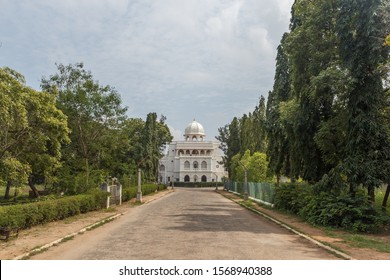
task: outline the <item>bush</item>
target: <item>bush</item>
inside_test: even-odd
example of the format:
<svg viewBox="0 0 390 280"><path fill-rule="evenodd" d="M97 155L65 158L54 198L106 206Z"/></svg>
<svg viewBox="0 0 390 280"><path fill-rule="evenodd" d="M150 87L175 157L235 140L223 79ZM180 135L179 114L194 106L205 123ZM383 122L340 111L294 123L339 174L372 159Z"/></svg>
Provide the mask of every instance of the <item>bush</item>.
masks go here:
<svg viewBox="0 0 390 280"><path fill-rule="evenodd" d="M106 199L109 194L99 190L95 190L85 194L54 199L50 199L31 203L5 206L0 206L0 226L3 227L17 228L24 229L32 226L66 218L74 215L104 208L106 205ZM155 192L157 190L167 189L165 185L148 184L142 186L142 191L144 195ZM136 196L137 191L137 187L132 187L128 188L124 188L122 192L122 200L127 201Z"/></svg>
<svg viewBox="0 0 390 280"><path fill-rule="evenodd" d="M275 207L279 209L286 210L300 216L305 220L312 224L316 225L336 227L357 232L370 232L377 231L384 223L388 223L388 219L382 216L373 208L364 194L357 194L354 198L347 194L337 194L330 192L325 192L317 193L312 186L304 183L284 183L275 187Z"/></svg>
<svg viewBox="0 0 390 280"><path fill-rule="evenodd" d="M77 214L104 208L106 201L107 193L99 191L95 191L88 194L67 197L56 199L16 205L4 206L0 207L0 226L3 227L19 228L24 229L32 226L66 218Z"/></svg>
<svg viewBox="0 0 390 280"><path fill-rule="evenodd" d="M308 203L313 195L313 190L312 186L304 183L282 183L275 186L275 193L274 204L276 208L286 210L295 214L298 214L301 209Z"/></svg>
<svg viewBox="0 0 390 280"><path fill-rule="evenodd" d="M383 222L379 214L370 204L366 196L362 195L357 195L353 197L348 194L343 194L337 195L330 193L323 192L316 196L313 196L311 200L300 210L299 215L309 222L317 225L337 227L358 232L370 232L377 231Z"/></svg>
<svg viewBox="0 0 390 280"><path fill-rule="evenodd" d="M141 188L142 194L145 195L155 192L157 189L157 191L162 190L167 188L166 185L158 184L145 184L147 185L142 185ZM132 187L123 188L122 191L122 201L127 201L131 199L136 197L138 188L137 186L134 186Z"/></svg>
<svg viewBox="0 0 390 280"><path fill-rule="evenodd" d="M223 182L174 182L174 186L177 187L215 187L217 183L219 186L223 186Z"/></svg>

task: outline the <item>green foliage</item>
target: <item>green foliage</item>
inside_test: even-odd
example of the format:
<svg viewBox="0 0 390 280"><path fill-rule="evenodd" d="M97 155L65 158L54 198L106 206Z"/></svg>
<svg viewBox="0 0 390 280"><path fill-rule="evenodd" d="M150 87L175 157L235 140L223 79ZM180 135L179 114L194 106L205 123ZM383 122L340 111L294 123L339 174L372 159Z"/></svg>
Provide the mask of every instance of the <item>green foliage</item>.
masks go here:
<svg viewBox="0 0 390 280"><path fill-rule="evenodd" d="M175 182L174 185L176 187L187 187L191 188L195 187L199 188L206 187L215 187L217 183L215 182ZM218 184L219 185L221 185L220 181Z"/></svg>
<svg viewBox="0 0 390 280"><path fill-rule="evenodd" d="M285 210L293 213L298 214L305 205L310 201L313 196L313 190L312 186L304 183L281 183L275 186L275 193L274 204L276 208Z"/></svg>
<svg viewBox="0 0 390 280"><path fill-rule="evenodd" d="M0 226L4 227L19 228L23 229L53 221L63 219L77 214L95 210L105 207L107 193L99 191L94 191L92 193L49 200L23 204L0 207Z"/></svg>
<svg viewBox="0 0 390 280"><path fill-rule="evenodd" d="M276 208L288 211L300 216L311 224L325 226L340 228L357 232L371 232L379 230L384 224L390 222L388 216L383 216L374 209L368 200L366 195L362 194L358 194L354 197L347 193L332 193L328 191L319 193L310 185L302 183L283 183L275 186L275 200L274 204Z"/></svg>
<svg viewBox="0 0 390 280"><path fill-rule="evenodd" d="M231 176L232 180L237 181L243 182L245 175L245 168L247 171L247 182L263 182L272 181L272 178L268 177L268 171L267 169L268 163L266 159L266 155L264 153L256 152L251 155L248 149L242 156L238 154L233 157L231 161L232 172Z"/></svg>
<svg viewBox="0 0 390 280"><path fill-rule="evenodd" d="M57 97L57 106L67 115L68 121L68 125L71 130L70 137L71 143L63 148L63 165L71 177L81 173L84 181L81 191L96 187L91 177L93 172L98 170L105 169L117 136L117 130L120 124L125 118L126 107L122 107L120 96L114 88L109 86L101 86L98 82L94 80L91 72L85 70L82 62L74 65L66 65L58 64L57 67L58 72L48 78L43 78L41 84L42 89ZM66 182L70 186L72 182ZM78 192L80 188L76 186Z"/></svg>
<svg viewBox="0 0 390 280"><path fill-rule="evenodd" d="M382 226L384 221L381 217L371 205L366 196L360 195L353 197L348 194L343 194L337 195L327 192L323 192L309 199L305 206L300 209L299 214L309 222L317 225L337 227L346 229L357 232L370 232L378 230L380 226Z"/></svg>
<svg viewBox="0 0 390 280"><path fill-rule="evenodd" d="M140 152L137 159L137 166L144 169L144 173L146 177L149 181L157 181L156 177L158 173L159 159L163 156L162 151L165 146L165 144L171 142L172 138L169 129L165 123L165 118L163 115L158 122L156 113L149 113L146 120L145 125L143 129L143 133L139 145Z"/></svg>
<svg viewBox="0 0 390 280"><path fill-rule="evenodd" d="M144 184L146 185L141 185L141 190L143 195L146 195L154 192L163 190L167 188L167 186L162 184ZM123 188L122 193L122 201L128 201L131 199L136 197L138 188L136 187L138 186L135 186L131 187Z"/></svg>
<svg viewBox="0 0 390 280"><path fill-rule="evenodd" d="M9 189L11 185L19 185L24 182L29 178L30 187L34 190L32 177L37 176L50 180L55 180L54 172L60 167L61 145L65 144L69 142L68 133L68 129L65 115L56 107L55 96L44 92L38 92L26 86L22 75L11 69L7 68L0 68L0 176L7 184L6 198L9 194Z"/></svg>

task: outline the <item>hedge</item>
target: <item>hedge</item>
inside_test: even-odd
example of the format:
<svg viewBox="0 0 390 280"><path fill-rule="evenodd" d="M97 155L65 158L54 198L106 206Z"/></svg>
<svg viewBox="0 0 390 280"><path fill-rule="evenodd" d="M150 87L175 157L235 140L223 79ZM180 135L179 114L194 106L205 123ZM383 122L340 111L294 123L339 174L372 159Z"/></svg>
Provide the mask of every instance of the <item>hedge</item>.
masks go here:
<svg viewBox="0 0 390 280"><path fill-rule="evenodd" d="M4 227L25 229L33 226L67 218L78 214L101 209L106 207L106 198L108 193L100 191L95 191L88 194L84 194L72 196L23 204L3 206L0 207L0 227ZM166 189L165 185L148 184L142 186L142 193L145 195L149 194L158 190ZM137 191L137 187L132 187L128 188L124 188L122 192L122 200L127 201L136 196Z"/></svg>
<svg viewBox="0 0 390 280"><path fill-rule="evenodd" d="M197 188L208 187L215 187L216 185L223 186L223 182L174 182L174 186L179 187L190 187L194 188L199 187Z"/></svg>
<svg viewBox="0 0 390 280"><path fill-rule="evenodd" d="M143 195L146 195L152 193L156 191L162 190L167 188L167 186L166 185L158 184L146 184L141 186L141 190ZM138 188L137 186L133 186L131 187L123 188L122 193L122 201L124 202L136 197Z"/></svg>
<svg viewBox="0 0 390 280"><path fill-rule="evenodd" d="M4 206L0 207L0 226L3 227L18 228L22 229L29 228L35 225L43 224L49 222L63 219L75 215L99 209L104 208L106 204L107 193L98 191L92 193L60 198L56 199L36 202L24 204Z"/></svg>

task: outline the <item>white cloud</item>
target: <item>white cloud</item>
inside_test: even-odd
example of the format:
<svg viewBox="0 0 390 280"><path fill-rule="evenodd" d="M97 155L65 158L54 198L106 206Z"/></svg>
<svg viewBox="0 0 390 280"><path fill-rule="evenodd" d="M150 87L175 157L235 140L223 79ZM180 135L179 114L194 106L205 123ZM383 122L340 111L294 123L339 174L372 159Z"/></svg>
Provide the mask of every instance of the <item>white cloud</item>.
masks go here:
<svg viewBox="0 0 390 280"><path fill-rule="evenodd" d="M207 116L203 123L209 135L217 134L216 129L255 106L260 94L266 95L273 83L275 51L282 34L288 28L289 12L293 0L166 0L162 1L144 0L76 0L58 1L46 0L26 1L3 0L0 12L0 61L26 75L27 82L38 88L41 75L49 75L55 72L54 62L67 64L81 61L101 83L113 85L122 95L122 99L129 107L130 116L145 117L148 112L155 111L168 117L167 122L174 127L183 127L194 117Z"/></svg>

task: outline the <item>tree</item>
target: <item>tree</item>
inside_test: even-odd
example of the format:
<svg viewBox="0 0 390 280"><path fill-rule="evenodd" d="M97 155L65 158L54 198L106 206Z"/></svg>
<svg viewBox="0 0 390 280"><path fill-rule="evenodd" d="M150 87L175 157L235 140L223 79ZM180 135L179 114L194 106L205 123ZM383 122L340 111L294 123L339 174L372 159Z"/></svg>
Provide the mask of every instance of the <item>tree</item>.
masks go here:
<svg viewBox="0 0 390 280"><path fill-rule="evenodd" d="M353 80L348 97L347 107L348 115L348 124L346 138L346 157L341 166L347 178L352 196L356 191L357 187L361 185L367 188L370 199L374 203L374 189L385 182L389 182L390 166L390 138L388 126L381 113L385 107L386 95L383 85L383 74L380 70L380 66L387 61L389 50L380 38L386 37L387 28L385 17L386 13L382 10L381 1L377 0L348 0L340 2L340 11L337 21L337 32L340 42L340 55L343 65ZM388 72L384 74L388 76Z"/></svg>
<svg viewBox="0 0 390 280"><path fill-rule="evenodd" d="M276 175L277 181L278 183L282 174L291 177L290 170L291 170L289 158L290 150L290 144L292 141L293 130L291 126L288 122L282 122L280 110L280 106L282 102L285 102L291 98L290 69L288 58L285 49L285 43L288 35L286 32L282 38L277 50L276 65L273 90L269 92L268 96L266 112L266 131L268 143L266 152L269 163L269 172ZM288 137L289 134L292 137Z"/></svg>
<svg viewBox="0 0 390 280"><path fill-rule="evenodd" d="M268 175L266 155L265 153L256 152L251 155L250 150L246 150L243 155L237 154L232 159L232 166L234 169L232 175L232 180L244 182L244 172L245 174L244 167L245 167L247 171L247 178L248 182L265 182L273 180Z"/></svg>
<svg viewBox="0 0 390 280"><path fill-rule="evenodd" d="M322 0L314 2L307 0L298 0L294 2L291 23L291 31L286 40L286 50L288 55L291 77L292 98L295 98L299 107L293 121L294 135L295 140L291 147L296 151L290 154L292 161L298 164L298 174L304 179L314 183L320 180L331 168L323 159L321 152L314 139L320 125L333 117L332 107L338 90L332 87L332 83L328 83L321 87L316 86L313 82L333 67L338 67L337 39L335 31L335 20L338 9L338 0Z"/></svg>
<svg viewBox="0 0 390 280"><path fill-rule="evenodd" d="M149 113L147 117L143 131L140 157L137 160L138 166L143 167L147 178L153 181L157 181L159 161L163 155L162 152L166 144L167 143L171 142L173 138L170 133L169 129L165 123L165 118L163 115L158 122L156 113Z"/></svg>
<svg viewBox="0 0 390 280"><path fill-rule="evenodd" d="M96 180L102 180L102 176L108 176L109 170L102 169L102 163L105 159L110 157L111 149L111 135L125 118L126 107L122 107L120 96L116 90L109 86L101 86L98 81L95 81L90 71L86 71L82 63L72 64L66 66L61 64L56 65L59 72L47 78L43 78L41 84L42 89L56 96L57 96L57 106L68 116L68 125L71 130L71 143L64 148L64 153L66 166L63 170L62 178L68 178L61 185L75 185L67 180L73 180L76 174L79 174L79 186L74 190L68 190L72 192L82 192L97 184ZM90 181L92 172L95 180Z"/></svg>
<svg viewBox="0 0 390 280"><path fill-rule="evenodd" d="M38 92L24 85L24 77L20 74L13 70L8 68L0 68L0 101L1 105L0 124L0 175L7 183L5 198L9 197L9 190L12 184L20 184L24 182L28 179L29 185L36 197L39 195L35 185L34 178L39 177L45 179L54 178L54 174L58 167L61 156L61 145L69 142L68 133L68 129L65 116L55 105L55 96L49 94L44 92Z"/></svg>

